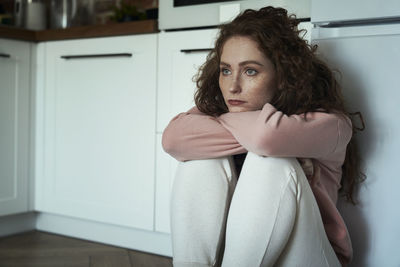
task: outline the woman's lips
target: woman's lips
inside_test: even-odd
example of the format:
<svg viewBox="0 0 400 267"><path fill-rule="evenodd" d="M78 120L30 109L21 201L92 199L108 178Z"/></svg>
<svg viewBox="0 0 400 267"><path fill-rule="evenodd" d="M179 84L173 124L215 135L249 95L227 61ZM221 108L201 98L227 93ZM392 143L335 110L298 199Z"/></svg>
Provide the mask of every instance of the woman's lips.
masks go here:
<svg viewBox="0 0 400 267"><path fill-rule="evenodd" d="M228 103L231 105L240 105L245 103L245 101L237 100L228 100Z"/></svg>

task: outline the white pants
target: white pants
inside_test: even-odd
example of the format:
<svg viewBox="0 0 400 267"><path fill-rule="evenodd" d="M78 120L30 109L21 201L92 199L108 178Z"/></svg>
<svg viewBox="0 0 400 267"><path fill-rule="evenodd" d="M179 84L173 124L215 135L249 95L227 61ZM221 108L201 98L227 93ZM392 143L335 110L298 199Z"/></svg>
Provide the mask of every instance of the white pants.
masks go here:
<svg viewBox="0 0 400 267"><path fill-rule="evenodd" d="M307 267L341 266L327 238L317 204L300 164L293 158L284 158L262 157L249 152L244 163L239 179L237 179L232 157L204 160L196 160L180 163L174 182L171 200L171 224L174 267L193 266L254 267L259 266L282 266L287 267L296 266Z"/></svg>

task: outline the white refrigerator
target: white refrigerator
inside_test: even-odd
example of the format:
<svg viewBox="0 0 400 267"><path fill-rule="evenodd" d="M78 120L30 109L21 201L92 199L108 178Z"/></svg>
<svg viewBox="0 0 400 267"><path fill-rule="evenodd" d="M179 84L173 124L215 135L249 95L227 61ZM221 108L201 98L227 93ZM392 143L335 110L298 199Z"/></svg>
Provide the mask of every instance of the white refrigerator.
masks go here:
<svg viewBox="0 0 400 267"><path fill-rule="evenodd" d="M354 257L351 266L369 266L400 267L400 168L400 123L400 0L388 0L384 1L374 0L314 0L312 4L311 21L314 25L312 32L312 43L318 44L320 56L326 60L331 67L340 71L339 80L343 88L343 92L349 108L352 112L361 111L365 122L365 130L358 133L356 137L358 141L363 162L363 168L367 178L357 194L360 203L356 206L339 201L338 206L346 222L353 243Z"/></svg>

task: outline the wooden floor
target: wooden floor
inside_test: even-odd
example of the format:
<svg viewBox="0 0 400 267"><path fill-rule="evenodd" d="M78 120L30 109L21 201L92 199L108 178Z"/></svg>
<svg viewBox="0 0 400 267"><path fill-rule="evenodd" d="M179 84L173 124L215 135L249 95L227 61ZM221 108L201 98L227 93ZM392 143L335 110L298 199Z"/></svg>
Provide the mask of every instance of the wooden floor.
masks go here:
<svg viewBox="0 0 400 267"><path fill-rule="evenodd" d="M71 267L129 267L133 266L138 267L163 267L172 266L172 259L170 258L126 249L63 236L36 231L11 236L0 239L0 267L56 267L60 266Z"/></svg>

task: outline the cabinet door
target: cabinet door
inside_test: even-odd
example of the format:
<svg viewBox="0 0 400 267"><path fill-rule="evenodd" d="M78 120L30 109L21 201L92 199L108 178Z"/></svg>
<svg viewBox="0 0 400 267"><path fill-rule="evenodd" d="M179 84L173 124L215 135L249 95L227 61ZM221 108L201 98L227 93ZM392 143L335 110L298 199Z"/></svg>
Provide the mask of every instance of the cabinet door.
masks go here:
<svg viewBox="0 0 400 267"><path fill-rule="evenodd" d="M194 106L193 98L196 86L192 79L196 74L199 68L206 60L207 55L209 51L214 45L214 41L217 31L213 30L202 30L164 33L159 33L159 53L158 86L158 97L157 132L162 132L172 118L179 113L187 110Z"/></svg>
<svg viewBox="0 0 400 267"><path fill-rule="evenodd" d="M46 64L45 69L46 81L44 91L43 158L38 160L37 165L44 164L42 176L38 178L37 199L37 210L132 227L153 230L154 210L155 121L156 117L156 70L157 38L155 34L53 42L46 43Z"/></svg>
<svg viewBox="0 0 400 267"><path fill-rule="evenodd" d="M30 95L29 91L31 46L28 42L15 41L0 39L0 147L0 215L6 215L16 213L24 212L28 210L28 179L29 157L29 135L30 131L29 124Z"/></svg>
<svg viewBox="0 0 400 267"><path fill-rule="evenodd" d="M156 184L156 230L162 232L170 233L169 210L170 189L172 185L177 162L162 150L161 141L162 132L172 118L179 113L187 110L194 106L193 98L196 87L193 79L199 68L205 61L210 48L214 46L214 41L217 31L213 30L203 30L163 33L159 34L159 47L158 94L157 135Z"/></svg>

